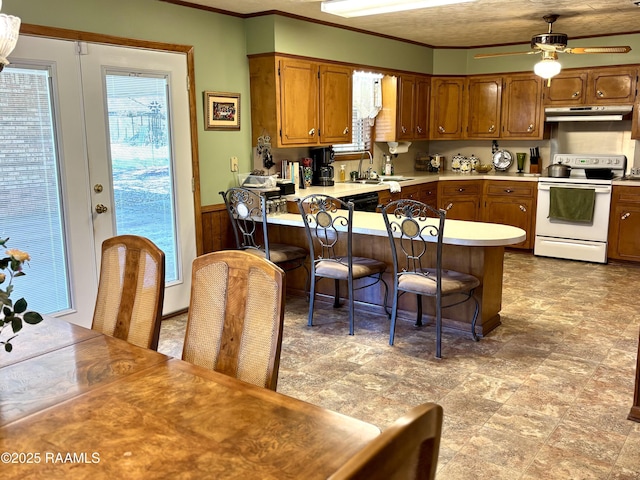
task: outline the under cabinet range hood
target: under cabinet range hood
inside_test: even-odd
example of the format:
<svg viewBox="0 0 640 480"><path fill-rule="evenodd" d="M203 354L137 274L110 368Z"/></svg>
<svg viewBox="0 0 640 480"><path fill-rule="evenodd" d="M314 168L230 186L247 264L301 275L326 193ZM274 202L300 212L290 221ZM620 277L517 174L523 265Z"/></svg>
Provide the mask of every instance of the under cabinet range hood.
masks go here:
<svg viewBox="0 0 640 480"><path fill-rule="evenodd" d="M610 105L603 105L601 106L583 106L561 107L549 107L545 108L545 121L550 122L601 121L615 121L622 120L632 112L632 105L622 105L618 106Z"/></svg>

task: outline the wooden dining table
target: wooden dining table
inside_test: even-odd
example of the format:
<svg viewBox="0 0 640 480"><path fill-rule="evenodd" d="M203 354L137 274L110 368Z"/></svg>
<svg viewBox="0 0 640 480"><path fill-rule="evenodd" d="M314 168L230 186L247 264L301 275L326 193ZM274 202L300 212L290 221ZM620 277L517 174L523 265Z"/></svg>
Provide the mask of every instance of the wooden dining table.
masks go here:
<svg viewBox="0 0 640 480"><path fill-rule="evenodd" d="M0 352L0 454L2 478L129 479L173 478L260 479L303 479L326 478L381 432L373 425L188 363L54 318L48 318L40 324L25 327L13 341L13 353Z"/></svg>

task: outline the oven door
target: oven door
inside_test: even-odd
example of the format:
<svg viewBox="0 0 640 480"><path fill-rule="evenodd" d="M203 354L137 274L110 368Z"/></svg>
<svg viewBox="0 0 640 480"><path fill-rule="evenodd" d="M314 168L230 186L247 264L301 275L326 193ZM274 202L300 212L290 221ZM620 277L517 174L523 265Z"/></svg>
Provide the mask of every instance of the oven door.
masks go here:
<svg viewBox="0 0 640 480"><path fill-rule="evenodd" d="M538 185L538 204L536 214L536 236L540 236L589 241L607 242L609 215L612 189L611 185L600 185L564 182L548 182L540 181ZM549 219L550 191L551 186L555 187L595 189L595 201L593 222L588 224L554 219Z"/></svg>

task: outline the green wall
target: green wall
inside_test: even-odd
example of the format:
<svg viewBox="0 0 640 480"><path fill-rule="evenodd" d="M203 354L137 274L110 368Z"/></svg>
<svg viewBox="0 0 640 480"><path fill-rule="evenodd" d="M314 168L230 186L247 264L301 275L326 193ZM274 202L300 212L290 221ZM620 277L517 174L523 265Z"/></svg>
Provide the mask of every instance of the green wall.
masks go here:
<svg viewBox="0 0 640 480"><path fill-rule="evenodd" d="M472 57L477 52L526 51L529 45L475 49L435 49L277 15L269 15L245 19L171 4L155 0L3 0L3 13L17 15L26 23L159 42L194 46L198 127L202 205L217 204L221 202L218 192L227 188L235 182L234 174L229 171L229 157L238 156L241 171L249 171L253 166L250 129L251 122L247 55L274 51L362 65L423 73L446 74L475 74L511 71L531 71L538 57L533 55L477 60ZM238 92L241 96L241 130L230 132L205 131L203 127L202 91ZM640 62L640 35L622 35L603 38L571 41L571 46L599 45L632 45L633 51L624 55L561 55L560 60L566 68Z"/></svg>
<svg viewBox="0 0 640 480"><path fill-rule="evenodd" d="M294 19L277 15L247 19L247 53L252 54L274 51L355 64L427 73L431 73L433 61L433 50L430 48L352 31ZM273 28L265 28L265 23L271 24ZM274 35L272 40L268 35Z"/></svg>

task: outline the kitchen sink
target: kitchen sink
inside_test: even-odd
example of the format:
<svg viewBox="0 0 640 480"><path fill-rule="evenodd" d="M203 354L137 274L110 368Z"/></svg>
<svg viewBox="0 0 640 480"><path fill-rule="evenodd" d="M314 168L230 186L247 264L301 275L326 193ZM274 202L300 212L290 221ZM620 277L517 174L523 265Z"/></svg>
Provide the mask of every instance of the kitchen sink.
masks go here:
<svg viewBox="0 0 640 480"><path fill-rule="evenodd" d="M401 182L406 181L413 180L413 178L407 177L400 175L394 175L392 176L382 176L380 177L381 181L392 181Z"/></svg>
<svg viewBox="0 0 640 480"><path fill-rule="evenodd" d="M351 180L346 182L346 183L355 184L365 184L376 185L381 183L382 182L378 179L360 179L356 180Z"/></svg>

